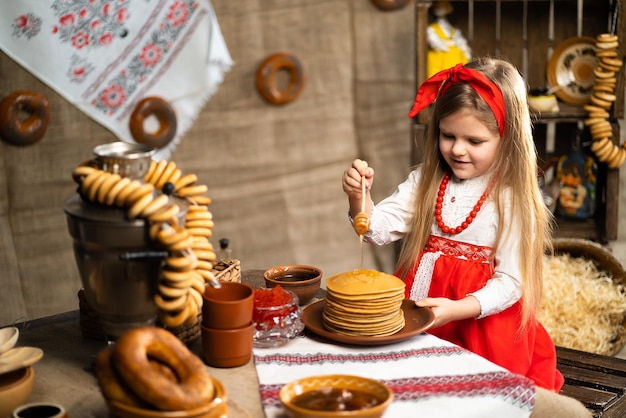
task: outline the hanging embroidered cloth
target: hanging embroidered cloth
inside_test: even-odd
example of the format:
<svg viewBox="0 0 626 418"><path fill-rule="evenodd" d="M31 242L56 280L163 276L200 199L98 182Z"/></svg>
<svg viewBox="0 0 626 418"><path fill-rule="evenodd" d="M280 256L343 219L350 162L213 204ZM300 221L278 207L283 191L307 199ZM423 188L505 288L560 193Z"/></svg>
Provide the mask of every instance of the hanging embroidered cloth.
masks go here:
<svg viewBox="0 0 626 418"><path fill-rule="evenodd" d="M110 130L119 140L131 143L137 142L129 129L129 119L139 101L148 97L157 97L165 100L175 112L177 128L174 138L154 155L156 160L167 159L207 101L214 93L233 63L222 35L210 0L21 0L3 3L0 19L0 49L10 57L90 117Z"/></svg>

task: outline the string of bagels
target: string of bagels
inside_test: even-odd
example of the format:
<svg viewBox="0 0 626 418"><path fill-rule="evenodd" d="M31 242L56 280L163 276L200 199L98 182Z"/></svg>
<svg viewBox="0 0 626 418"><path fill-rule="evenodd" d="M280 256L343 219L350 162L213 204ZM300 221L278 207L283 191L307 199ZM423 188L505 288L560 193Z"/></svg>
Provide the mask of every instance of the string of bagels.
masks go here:
<svg viewBox="0 0 626 418"><path fill-rule="evenodd" d="M591 149L600 162L605 162L611 170L618 168L626 161L626 142L618 146L614 141L614 135L612 127L609 121L610 115L609 111L617 98L615 91L617 80L616 76L623 64L617 50L619 45L618 36L613 34L605 33L596 36L596 56L599 62L594 70L595 81L592 95L588 104L584 105L584 109L588 112L588 116L583 123L589 128L593 141Z"/></svg>
<svg viewBox="0 0 626 418"><path fill-rule="evenodd" d="M196 322L203 303L202 295L206 284L216 283L217 279L212 271L217 259L213 246L210 241L214 224L212 213L207 209L212 200L206 194L208 187L204 184L200 184L195 174L183 174L173 161L162 160L158 162L153 160L142 181L101 170L87 164L80 165L73 170L72 177L79 186L79 194L90 202L126 209L128 220L145 219L149 224L149 236L167 250L168 254L165 258L154 299L158 312L159 319L165 326L173 328L182 325L192 325ZM175 196L189 203L183 222L179 221L181 207L169 196Z"/></svg>

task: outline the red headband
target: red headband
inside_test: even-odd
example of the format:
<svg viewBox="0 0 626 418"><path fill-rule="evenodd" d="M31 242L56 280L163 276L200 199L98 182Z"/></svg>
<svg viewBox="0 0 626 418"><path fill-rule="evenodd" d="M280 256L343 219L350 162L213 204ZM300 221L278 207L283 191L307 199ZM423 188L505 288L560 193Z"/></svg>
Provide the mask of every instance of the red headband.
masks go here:
<svg viewBox="0 0 626 418"><path fill-rule="evenodd" d="M442 93L454 83L463 82L468 83L485 101L489 106L495 116L499 129L500 136L504 135L505 111L503 95L500 89L482 73L472 69L464 67L463 64L458 64L451 68L438 72L423 83L419 89L412 109L409 114L411 118L415 116L422 110L430 105L437 97L440 91Z"/></svg>

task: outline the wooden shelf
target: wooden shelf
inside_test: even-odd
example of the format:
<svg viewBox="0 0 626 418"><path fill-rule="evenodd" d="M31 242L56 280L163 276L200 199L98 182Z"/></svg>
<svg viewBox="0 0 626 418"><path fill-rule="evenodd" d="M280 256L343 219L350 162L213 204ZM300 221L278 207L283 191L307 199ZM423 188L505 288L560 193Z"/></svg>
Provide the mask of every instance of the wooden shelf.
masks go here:
<svg viewBox="0 0 626 418"><path fill-rule="evenodd" d="M461 1L450 1L455 12L448 18L467 38L474 56L488 55L505 57L520 69L530 87L547 87L547 65L551 51L562 41L575 36L585 36L594 37L598 34L608 32L612 29L620 37L618 56L624 58L626 54L626 2L587 0L582 1L582 16L578 8L579 0L499 0L474 0L473 2ZM558 219L556 234L561 237L584 238L603 243L617 239L619 188L619 169L608 169L605 163L599 163L597 179L597 204L596 213L592 218L582 221ZM540 160L544 161L567 152L572 137L566 131L579 128L588 115L582 106L575 106L559 101L560 112L556 113L532 113L534 128L538 135L536 139ZM433 2L429 0L416 0L415 6L416 48L416 90L426 78L426 63L428 48L425 30L432 19L429 9ZM615 91L617 98L610 112L616 143L620 137L620 127L616 120L624 118L624 97L625 79L623 66L616 76L617 84ZM545 129L551 122L557 125L557 132L566 132L556 137L557 147L553 150L547 148ZM416 119L415 140L419 141L428 120L428 111L421 113ZM422 160L417 149L413 158L414 164ZM583 140L588 146L592 139L588 135ZM524 13L533 18L526 18L526 29L523 20ZM552 29L549 20L550 13L554 17Z"/></svg>

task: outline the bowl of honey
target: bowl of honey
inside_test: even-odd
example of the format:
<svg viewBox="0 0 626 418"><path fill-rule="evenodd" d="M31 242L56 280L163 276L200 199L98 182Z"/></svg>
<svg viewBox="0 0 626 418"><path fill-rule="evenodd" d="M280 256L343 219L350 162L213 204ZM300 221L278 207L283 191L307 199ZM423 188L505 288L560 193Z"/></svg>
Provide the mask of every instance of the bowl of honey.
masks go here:
<svg viewBox="0 0 626 418"><path fill-rule="evenodd" d="M264 276L266 287L272 288L278 285L285 289L295 293L298 297L300 305L306 305L315 297L319 290L321 285L321 280L323 275L322 270L314 266L297 264L285 265L275 266L265 271Z"/></svg>
<svg viewBox="0 0 626 418"><path fill-rule="evenodd" d="M283 386L278 395L287 415L291 418L354 417L359 418L381 418L393 400L393 392L388 386L378 380L354 375L332 374L328 375L309 376L295 380Z"/></svg>

